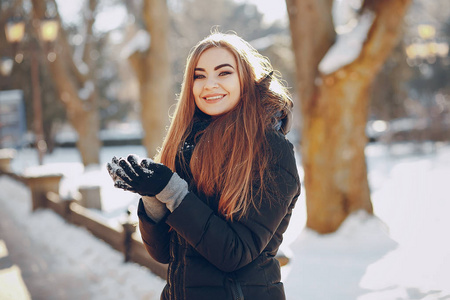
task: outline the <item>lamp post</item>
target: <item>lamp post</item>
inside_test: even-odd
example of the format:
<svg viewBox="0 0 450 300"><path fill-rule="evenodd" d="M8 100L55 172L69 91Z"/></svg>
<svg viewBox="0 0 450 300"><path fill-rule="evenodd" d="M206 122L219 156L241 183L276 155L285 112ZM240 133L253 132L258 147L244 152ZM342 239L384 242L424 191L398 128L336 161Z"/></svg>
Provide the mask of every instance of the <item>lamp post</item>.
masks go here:
<svg viewBox="0 0 450 300"><path fill-rule="evenodd" d="M38 151L38 161L41 166L43 163L43 158L47 150L47 145L44 137L42 109L41 90L39 79L39 63L37 50L38 46L34 47L30 47L30 54L31 61L30 66L31 70L32 97L34 116L33 128L35 133L35 144ZM15 60L17 63L21 63L23 59L23 54L16 52L17 46L23 39L25 34L25 22L21 19L14 19L7 22L5 26L5 30L7 41L13 45L15 54ZM49 43L55 41L57 37L59 27L59 23L55 20L51 19L46 19L38 22L38 32L39 38L46 43Z"/></svg>
<svg viewBox="0 0 450 300"><path fill-rule="evenodd" d="M409 64L414 66L415 65L420 65L423 61L427 61L429 63L434 63L438 57L443 58L447 57L449 50L449 44L445 41L439 41L436 37L436 29L433 25L425 24L420 24L417 28L417 32L420 38L420 40L412 43L406 47L406 52Z"/></svg>

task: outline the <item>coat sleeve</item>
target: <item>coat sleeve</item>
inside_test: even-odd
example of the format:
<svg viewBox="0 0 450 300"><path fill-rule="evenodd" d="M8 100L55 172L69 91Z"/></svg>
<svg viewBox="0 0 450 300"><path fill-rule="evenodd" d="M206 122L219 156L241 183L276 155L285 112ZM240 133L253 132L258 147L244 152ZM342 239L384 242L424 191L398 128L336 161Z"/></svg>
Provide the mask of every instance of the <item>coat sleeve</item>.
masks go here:
<svg viewBox="0 0 450 300"><path fill-rule="evenodd" d="M285 138L277 134L277 137L269 140L273 148L272 150L276 158L273 163L274 186L270 189L277 197L276 201L268 201L267 197L263 197L261 205L257 211L252 205L247 215L238 220L230 221L219 216L206 204L193 193L188 193L179 206L167 218L166 222L205 258L219 269L226 272L231 272L241 268L256 259L263 251L275 234L283 219L289 220L291 211L300 193L300 185L294 156L293 147ZM278 232L278 236L284 232Z"/></svg>
<svg viewBox="0 0 450 300"><path fill-rule="evenodd" d="M141 199L138 207L139 227L141 235L145 248L152 258L161 263L169 263L169 258L170 236L169 231L170 227L166 223L164 218L159 222L155 222L146 214L142 199Z"/></svg>

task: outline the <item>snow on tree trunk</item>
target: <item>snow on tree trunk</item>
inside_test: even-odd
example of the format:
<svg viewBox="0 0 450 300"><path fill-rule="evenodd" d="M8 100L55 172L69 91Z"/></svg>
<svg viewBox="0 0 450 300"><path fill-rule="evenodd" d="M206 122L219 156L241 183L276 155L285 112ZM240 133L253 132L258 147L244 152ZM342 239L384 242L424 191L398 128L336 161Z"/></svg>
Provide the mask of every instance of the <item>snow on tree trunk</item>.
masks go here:
<svg viewBox="0 0 450 300"><path fill-rule="evenodd" d="M320 233L335 232L350 213L361 209L372 213L364 150L367 140L365 133L369 101L368 92L371 84L396 43L404 15L411 0L377 0L365 1L363 8L372 12L374 16L368 34L362 42L361 51L346 65L335 68L328 74L320 73L319 64L333 44L334 35L330 34L331 10L332 0L286 0L290 21L294 52L296 57L296 65L302 121L302 131L301 151L305 174L305 184L307 207L307 226ZM326 57L331 63L340 57Z"/></svg>

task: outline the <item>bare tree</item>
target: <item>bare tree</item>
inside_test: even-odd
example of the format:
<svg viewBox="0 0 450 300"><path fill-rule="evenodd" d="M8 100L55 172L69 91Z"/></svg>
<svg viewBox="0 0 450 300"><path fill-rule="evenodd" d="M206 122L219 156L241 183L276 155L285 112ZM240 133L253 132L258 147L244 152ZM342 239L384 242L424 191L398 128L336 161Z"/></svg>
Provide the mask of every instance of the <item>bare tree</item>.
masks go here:
<svg viewBox="0 0 450 300"><path fill-rule="evenodd" d="M142 11L142 17L144 30L149 36L149 47L144 50L135 51L129 58L129 60L134 69L140 84L140 92L141 114L144 136L143 143L149 156L154 156L159 145L161 145L168 123L168 112L172 88L170 72L170 55L168 37L168 32L170 29L168 8L165 0L143 0Z"/></svg>
<svg viewBox="0 0 450 300"><path fill-rule="evenodd" d="M54 47L57 54L53 62L49 62L48 66L60 98L64 105L67 113L67 117L70 123L78 134L78 138L77 145L84 165L99 164L99 155L101 144L98 136L100 124L97 106L97 94L93 71L92 61L90 57L91 44L93 40L92 27L95 20L93 16L97 3L95 0L89 0L89 12L84 14L85 19L84 23L86 27L84 50L82 57L77 60L74 55L74 50L69 42L64 28L60 28L60 33L55 43ZM48 3L47 1L36 0L32 0L33 8L33 19L44 19ZM57 5L55 0L48 0L55 8ZM57 10L58 9L54 9L58 20L60 20Z"/></svg>
<svg viewBox="0 0 450 300"><path fill-rule="evenodd" d="M303 165L305 172L305 183L308 219L307 226L321 233L334 232L351 212L362 209L372 213L364 150L367 142L365 131L369 101L368 92L372 82L390 53L396 44L404 15L411 0L366 0L361 7L359 23L367 25L368 30L358 55L351 61L332 70L322 71L318 68L326 55L333 57L331 50L339 44L335 31L332 15L333 0L286 0L291 30L293 48L296 59L297 85L302 119L302 132L301 150Z"/></svg>

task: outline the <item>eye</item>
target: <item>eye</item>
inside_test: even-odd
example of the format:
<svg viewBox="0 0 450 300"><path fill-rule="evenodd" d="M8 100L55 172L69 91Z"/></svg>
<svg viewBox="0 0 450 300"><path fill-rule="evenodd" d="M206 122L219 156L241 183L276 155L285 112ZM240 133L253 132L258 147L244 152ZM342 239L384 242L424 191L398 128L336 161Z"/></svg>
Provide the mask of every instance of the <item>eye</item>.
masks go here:
<svg viewBox="0 0 450 300"><path fill-rule="evenodd" d="M228 71L224 71L220 73L219 76L224 76L232 74L232 72Z"/></svg>
<svg viewBox="0 0 450 300"><path fill-rule="evenodd" d="M201 74L194 74L194 80L199 79L205 78L205 76Z"/></svg>

